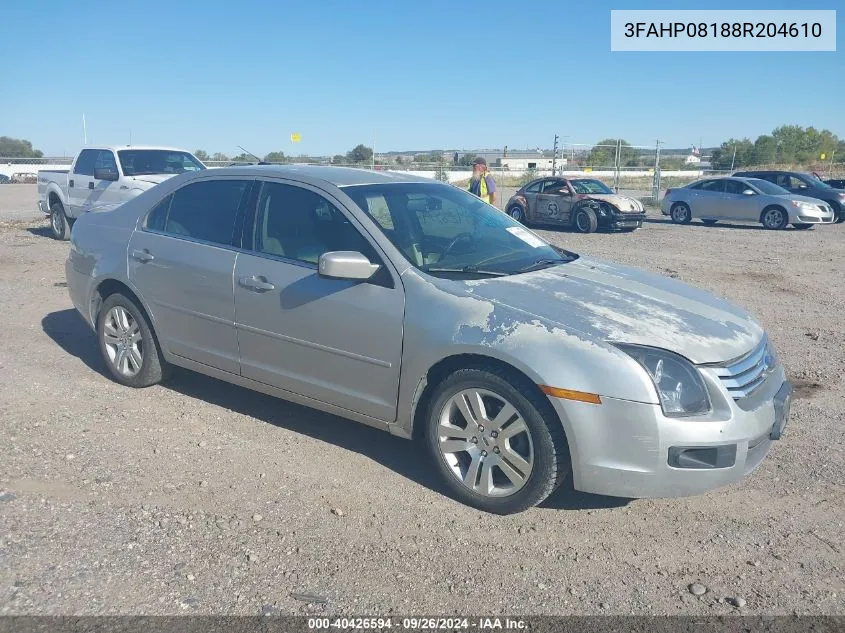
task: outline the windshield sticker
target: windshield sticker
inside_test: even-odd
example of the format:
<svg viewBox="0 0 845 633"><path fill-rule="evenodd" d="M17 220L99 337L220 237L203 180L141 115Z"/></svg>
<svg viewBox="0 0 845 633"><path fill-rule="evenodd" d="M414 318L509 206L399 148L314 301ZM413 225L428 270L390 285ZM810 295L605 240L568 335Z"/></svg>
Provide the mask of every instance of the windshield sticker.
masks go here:
<svg viewBox="0 0 845 633"><path fill-rule="evenodd" d="M512 227L505 229L510 233L527 244L535 248L546 246L544 242L534 235L522 227Z"/></svg>

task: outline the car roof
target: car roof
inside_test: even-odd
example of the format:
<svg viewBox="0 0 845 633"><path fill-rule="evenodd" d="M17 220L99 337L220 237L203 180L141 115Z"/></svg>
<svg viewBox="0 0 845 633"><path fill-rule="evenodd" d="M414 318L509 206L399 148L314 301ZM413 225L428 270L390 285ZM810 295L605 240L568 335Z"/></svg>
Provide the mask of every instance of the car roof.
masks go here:
<svg viewBox="0 0 845 633"><path fill-rule="evenodd" d="M80 151L85 150L109 150L113 151L126 150L158 150L192 153L187 150L179 148L164 146L129 145L117 146L95 145L93 146L86 146L81 148Z"/></svg>
<svg viewBox="0 0 845 633"><path fill-rule="evenodd" d="M294 165L257 165L215 168L207 171L224 173L228 175L235 175L259 177L277 176L306 181L320 181L334 185L338 187L360 185L398 183L437 183L438 181L423 177L400 172L377 171L360 168L292 164Z"/></svg>

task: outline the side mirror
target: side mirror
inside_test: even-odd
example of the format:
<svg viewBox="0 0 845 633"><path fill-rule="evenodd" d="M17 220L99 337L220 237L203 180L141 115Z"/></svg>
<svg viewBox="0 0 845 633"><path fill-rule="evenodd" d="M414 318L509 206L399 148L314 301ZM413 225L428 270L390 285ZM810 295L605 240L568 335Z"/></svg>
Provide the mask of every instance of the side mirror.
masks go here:
<svg viewBox="0 0 845 633"><path fill-rule="evenodd" d="M97 180L116 181L119 179L119 175L116 169L108 168L94 168L94 178Z"/></svg>
<svg viewBox="0 0 845 633"><path fill-rule="evenodd" d="M318 270L320 276L337 279L364 280L371 278L379 269L379 265L371 263L368 258L359 252L351 251L334 251L322 254L319 259Z"/></svg>
<svg viewBox="0 0 845 633"><path fill-rule="evenodd" d="M750 189L746 189L742 192L744 196L745 195L756 195L756 193L754 190Z"/></svg>

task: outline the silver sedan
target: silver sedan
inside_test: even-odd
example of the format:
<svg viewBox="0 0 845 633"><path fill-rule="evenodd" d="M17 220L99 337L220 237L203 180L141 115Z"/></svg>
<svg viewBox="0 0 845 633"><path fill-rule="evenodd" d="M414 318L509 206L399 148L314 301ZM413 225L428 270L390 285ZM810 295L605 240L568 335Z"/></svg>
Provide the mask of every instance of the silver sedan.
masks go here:
<svg viewBox="0 0 845 633"><path fill-rule="evenodd" d="M699 180L682 188L668 189L661 203L662 213L671 217L673 222L686 225L695 218L711 226L720 220L759 222L767 229L782 229L791 223L795 229L807 229L816 224L834 223L835 213L827 203L818 199L794 194L773 183L757 178L724 177Z"/></svg>
<svg viewBox="0 0 845 633"><path fill-rule="evenodd" d="M426 179L338 167L255 167L208 170L174 177L118 207L88 212L74 223L66 269L69 293L78 311L95 332L104 362L114 380L131 387L145 387L161 382L175 365L367 424L405 438L420 437L445 485L457 499L488 512L506 513L524 510L542 501L571 474L577 490L626 497L693 495L740 479L759 465L786 425L792 388L762 327L740 307L671 279L581 256L553 246L496 208L457 188Z"/></svg>

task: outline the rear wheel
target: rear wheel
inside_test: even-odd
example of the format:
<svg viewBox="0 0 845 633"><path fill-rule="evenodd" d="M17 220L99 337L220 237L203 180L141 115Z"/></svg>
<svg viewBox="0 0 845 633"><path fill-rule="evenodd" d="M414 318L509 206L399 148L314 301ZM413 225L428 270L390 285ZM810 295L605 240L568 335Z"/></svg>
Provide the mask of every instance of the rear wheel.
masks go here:
<svg viewBox="0 0 845 633"><path fill-rule="evenodd" d="M508 210L508 215L513 219L523 224L526 224L525 217L525 213L523 209L520 205L515 204L511 206Z"/></svg>
<svg viewBox="0 0 845 633"><path fill-rule="evenodd" d="M764 210L761 217L761 222L765 228L772 230L779 230L785 228L788 223L788 214L782 207L773 206Z"/></svg>
<svg viewBox="0 0 845 633"><path fill-rule="evenodd" d="M131 299L118 292L107 297L100 309L97 324L97 332L101 354L113 378L123 385L139 388L155 385L168 375L169 367L163 359L156 340L143 310Z"/></svg>
<svg viewBox="0 0 845 633"><path fill-rule="evenodd" d="M484 511L500 514L520 512L541 503L565 479L569 471L569 452L562 429L548 400L526 381L499 367L459 370L449 376L434 390L427 416L426 442L436 468L445 483L456 498L466 504Z"/></svg>
<svg viewBox="0 0 845 633"><path fill-rule="evenodd" d="M670 212L670 215L673 222L679 224L689 224L692 218L690 208L685 202L679 202L672 205Z"/></svg>
<svg viewBox="0 0 845 633"><path fill-rule="evenodd" d="M573 224L575 229L580 233L586 234L596 232L598 225L598 220L595 211L589 207L583 206L575 210L575 214Z"/></svg>
<svg viewBox="0 0 845 633"><path fill-rule="evenodd" d="M51 231L54 238L60 240L68 240L70 236L70 225L61 204L57 202L50 206L50 221Z"/></svg>

